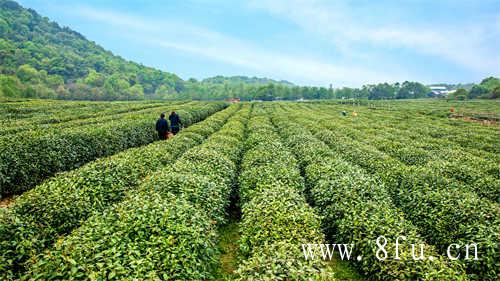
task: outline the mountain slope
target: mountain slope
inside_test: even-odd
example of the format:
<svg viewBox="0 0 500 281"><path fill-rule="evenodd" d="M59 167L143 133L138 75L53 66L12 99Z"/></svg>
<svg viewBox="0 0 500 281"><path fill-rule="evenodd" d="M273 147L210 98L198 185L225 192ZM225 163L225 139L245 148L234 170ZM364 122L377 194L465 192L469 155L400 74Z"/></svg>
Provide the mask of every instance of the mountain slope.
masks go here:
<svg viewBox="0 0 500 281"><path fill-rule="evenodd" d="M61 27L56 23L50 21L33 10L24 8L15 2L8 0L0 0L0 74L0 81L3 85L2 90L4 96L40 97L113 100L118 99L139 99L179 92L183 89L183 81L175 75L128 61L107 51L95 43L88 40L80 34L66 27Z"/></svg>
<svg viewBox="0 0 500 281"><path fill-rule="evenodd" d="M62 27L39 14L34 10L25 8L12 0L0 0L0 96L15 97L72 99L89 100L127 100L140 99L189 98L198 96L202 93L211 92L205 98L210 99L214 98L219 99L233 95L233 91L226 90L228 86L233 88L242 84L254 88L271 84L286 86L294 86L289 82L262 78L239 76L228 77L218 76L205 79L200 82L190 80L186 82L174 74L165 72L123 59L67 27Z"/></svg>

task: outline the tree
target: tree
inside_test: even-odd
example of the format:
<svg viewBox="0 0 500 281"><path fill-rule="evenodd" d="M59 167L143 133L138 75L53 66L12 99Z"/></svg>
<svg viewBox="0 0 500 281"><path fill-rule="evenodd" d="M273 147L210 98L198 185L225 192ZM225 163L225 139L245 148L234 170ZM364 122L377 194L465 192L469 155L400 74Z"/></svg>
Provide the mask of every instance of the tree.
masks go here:
<svg viewBox="0 0 500 281"><path fill-rule="evenodd" d="M40 78L38 71L34 68L29 65L25 64L19 67L16 74L22 82L38 83Z"/></svg>
<svg viewBox="0 0 500 281"><path fill-rule="evenodd" d="M133 100L140 100L144 99L144 92L142 86L139 84L135 84L135 85L131 87L127 90L128 98L128 99Z"/></svg>
<svg viewBox="0 0 500 281"><path fill-rule="evenodd" d="M335 94L337 98L350 98L354 97L354 90L352 88L344 87L345 88L338 89Z"/></svg>
<svg viewBox="0 0 500 281"><path fill-rule="evenodd" d="M258 89L255 97L253 98L259 100L269 101L273 100L275 91L275 87L274 84L268 84L270 85L260 86Z"/></svg>
<svg viewBox="0 0 500 281"><path fill-rule="evenodd" d="M472 99L479 98L483 97L489 93L489 89L482 85L474 85L470 91L469 90L468 98Z"/></svg>
<svg viewBox="0 0 500 281"><path fill-rule="evenodd" d="M490 97L491 99L495 99L500 98L500 86L497 86L491 93Z"/></svg>
<svg viewBox="0 0 500 281"><path fill-rule="evenodd" d="M46 99L52 99L57 98L57 96L56 92L52 89L43 84L36 84L32 86L31 86L34 91L34 96L31 97L34 97Z"/></svg>
<svg viewBox="0 0 500 281"><path fill-rule="evenodd" d="M160 85L156 90L155 93L158 97L164 97L170 94L173 94L173 92L168 86L164 85Z"/></svg>
<svg viewBox="0 0 500 281"><path fill-rule="evenodd" d="M3 19L0 18L0 37L4 37L4 35L8 33L10 28L9 27L8 23Z"/></svg>
<svg viewBox="0 0 500 281"><path fill-rule="evenodd" d="M64 80L61 76L57 75L49 75L44 79L44 83L49 87L55 89L57 89L58 86L63 85L64 85Z"/></svg>
<svg viewBox="0 0 500 281"><path fill-rule="evenodd" d="M104 83L105 97L106 100L114 100L119 99L120 95L126 94L126 90L131 87L130 86L129 82L121 77L118 73L113 75L109 76Z"/></svg>
<svg viewBox="0 0 500 281"><path fill-rule="evenodd" d="M105 77L100 73L93 69L90 69L88 74L83 81L85 83L91 86L98 87L102 87L104 83Z"/></svg>
<svg viewBox="0 0 500 281"><path fill-rule="evenodd" d="M184 91L185 88L184 83L182 80L177 80L174 87L176 92L180 93L180 92Z"/></svg>
<svg viewBox="0 0 500 281"><path fill-rule="evenodd" d="M424 98L430 92L431 92L429 88L420 83L416 82L414 82L404 81L398 89L396 95L396 99L409 99Z"/></svg>
<svg viewBox="0 0 500 281"><path fill-rule="evenodd" d="M482 86L486 88L490 91L494 90L497 86L500 86L500 78L490 77L483 79L480 84Z"/></svg>
<svg viewBox="0 0 500 281"><path fill-rule="evenodd" d="M89 86L83 83L70 83L72 84L68 84L67 90L69 91L71 99L81 100L92 99L90 88Z"/></svg>
<svg viewBox="0 0 500 281"><path fill-rule="evenodd" d="M14 76L0 75L0 95L2 95L6 97L21 97L22 95L22 85L18 78Z"/></svg>
<svg viewBox="0 0 500 281"><path fill-rule="evenodd" d="M468 95L467 90L463 89L465 88L461 88L457 90L452 94L451 93L451 97L452 99L461 100L466 100Z"/></svg>
<svg viewBox="0 0 500 281"><path fill-rule="evenodd" d="M395 87L387 83L382 83L371 87L368 98L371 99L393 99L395 96Z"/></svg>
<svg viewBox="0 0 500 281"><path fill-rule="evenodd" d="M58 99L70 99L70 92L63 86L65 85L59 85L56 90L56 94Z"/></svg>

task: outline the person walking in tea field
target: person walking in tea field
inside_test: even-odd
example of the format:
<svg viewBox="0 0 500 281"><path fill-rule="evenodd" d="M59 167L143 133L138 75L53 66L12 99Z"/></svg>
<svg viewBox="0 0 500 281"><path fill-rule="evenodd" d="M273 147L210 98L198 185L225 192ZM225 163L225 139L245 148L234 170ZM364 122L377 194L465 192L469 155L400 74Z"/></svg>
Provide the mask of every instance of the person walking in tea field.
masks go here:
<svg viewBox="0 0 500 281"><path fill-rule="evenodd" d="M178 133L182 124L182 123L178 114L174 111L173 110L169 117L170 122L172 130L172 132L174 135Z"/></svg>
<svg viewBox="0 0 500 281"><path fill-rule="evenodd" d="M168 122L165 118L165 114L161 112L160 119L157 120L156 125L156 130L158 133L159 138L160 140L164 140L167 138L167 134L169 131L170 130Z"/></svg>

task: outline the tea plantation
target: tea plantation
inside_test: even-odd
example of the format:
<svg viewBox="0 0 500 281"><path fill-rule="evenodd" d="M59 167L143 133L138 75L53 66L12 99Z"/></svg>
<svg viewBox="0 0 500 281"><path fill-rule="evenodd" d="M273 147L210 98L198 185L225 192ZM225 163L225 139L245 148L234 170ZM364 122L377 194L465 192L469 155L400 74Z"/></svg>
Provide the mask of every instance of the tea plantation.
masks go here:
<svg viewBox="0 0 500 281"><path fill-rule="evenodd" d="M500 221L500 131L497 121L500 105L497 101L464 102L428 101L369 101L261 102L228 104L224 102L80 102L8 100L0 103L0 194L11 202L0 210L0 279L5 280L498 280ZM160 112L177 111L186 126L178 135L159 142L153 126ZM323 244L353 244L348 260L340 250L328 258L322 258ZM307 243L321 245L311 251L315 258L305 257Z"/></svg>

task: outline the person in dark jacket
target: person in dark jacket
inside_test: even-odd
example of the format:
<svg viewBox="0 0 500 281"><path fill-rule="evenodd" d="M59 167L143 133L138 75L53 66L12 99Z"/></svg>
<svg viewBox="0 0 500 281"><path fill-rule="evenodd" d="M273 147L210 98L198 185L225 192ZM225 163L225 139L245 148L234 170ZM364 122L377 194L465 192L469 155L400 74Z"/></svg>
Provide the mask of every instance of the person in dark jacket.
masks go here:
<svg viewBox="0 0 500 281"><path fill-rule="evenodd" d="M178 114L174 111L173 110L169 117L170 122L172 130L172 132L174 135L178 133L182 124L182 123Z"/></svg>
<svg viewBox="0 0 500 281"><path fill-rule="evenodd" d="M156 130L158 133L159 139L161 140L165 140L167 137L167 132L170 130L168 122L165 118L165 114L161 112L160 119L157 120L156 125Z"/></svg>

